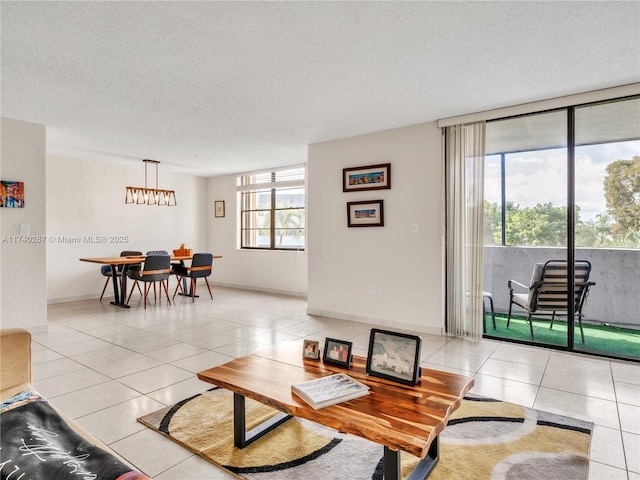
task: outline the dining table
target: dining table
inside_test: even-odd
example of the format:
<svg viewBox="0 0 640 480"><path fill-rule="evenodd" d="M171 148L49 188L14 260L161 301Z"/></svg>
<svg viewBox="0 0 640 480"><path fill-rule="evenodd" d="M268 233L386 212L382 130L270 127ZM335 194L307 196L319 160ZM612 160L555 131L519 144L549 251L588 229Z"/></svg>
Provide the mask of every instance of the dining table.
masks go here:
<svg viewBox="0 0 640 480"><path fill-rule="evenodd" d="M111 269L113 283L114 301L109 302L113 305L123 308L131 308L126 303L126 293L127 271L130 265L135 265L143 263L147 255L137 255L135 256L99 257L89 257L79 258L80 261L105 265L109 265ZM171 255L171 260L183 262L192 259L194 255ZM213 255L213 259L220 259L223 255ZM121 276L122 282L120 287L117 276ZM117 271L119 267L122 267L121 273Z"/></svg>

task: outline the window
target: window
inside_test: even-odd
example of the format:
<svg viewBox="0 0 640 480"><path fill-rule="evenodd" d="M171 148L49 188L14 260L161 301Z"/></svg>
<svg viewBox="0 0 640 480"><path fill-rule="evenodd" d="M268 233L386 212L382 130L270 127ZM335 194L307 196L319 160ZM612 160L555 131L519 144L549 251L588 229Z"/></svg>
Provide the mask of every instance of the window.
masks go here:
<svg viewBox="0 0 640 480"><path fill-rule="evenodd" d="M555 247L567 245L567 225L568 191L567 108L554 112L526 115L487 123L485 169L485 245L542 246ZM575 158L571 165L575 171L574 179L575 243L577 247L591 247L640 248L640 194L637 179L640 175L640 98L632 98L574 107L575 115Z"/></svg>
<svg viewBox="0 0 640 480"><path fill-rule="evenodd" d="M561 247L567 244L567 162L566 133L567 118L565 110L534 114L487 123L485 170L485 245L537 246Z"/></svg>
<svg viewBox="0 0 640 480"><path fill-rule="evenodd" d="M305 166L261 172L256 172L243 175L237 177L237 187L241 209L240 216L240 248L254 249L303 250L305 243Z"/></svg>

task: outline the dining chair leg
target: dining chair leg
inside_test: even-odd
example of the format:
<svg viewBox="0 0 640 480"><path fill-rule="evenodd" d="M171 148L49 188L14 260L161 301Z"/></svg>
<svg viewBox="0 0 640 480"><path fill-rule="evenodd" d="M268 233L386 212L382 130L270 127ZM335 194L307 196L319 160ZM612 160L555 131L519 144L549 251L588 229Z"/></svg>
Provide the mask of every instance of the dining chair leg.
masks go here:
<svg viewBox="0 0 640 480"><path fill-rule="evenodd" d="M178 282L174 291L173 298L174 300L177 293L178 289L180 289L184 296L184 291L182 287L182 277L176 275L177 280Z"/></svg>
<svg viewBox="0 0 640 480"><path fill-rule="evenodd" d="M150 287L149 282L144 282L144 295L143 293L144 301L144 309L146 309L147 305L147 298L148 292Z"/></svg>
<svg viewBox="0 0 640 480"><path fill-rule="evenodd" d="M204 277L206 284L210 294L211 299L213 300L212 293L207 277Z"/></svg>
<svg viewBox="0 0 640 480"><path fill-rule="evenodd" d="M191 278L191 294L192 302L193 304L195 300L196 290L196 278Z"/></svg>
<svg viewBox="0 0 640 480"><path fill-rule="evenodd" d="M166 283L163 281L161 282L163 287L164 287L165 292L169 305L171 305L171 301L169 297L168 288L169 281L167 280L166 279Z"/></svg>
<svg viewBox="0 0 640 480"><path fill-rule="evenodd" d="M100 297L100 301L102 300L104 293L108 285L109 281L111 277L107 277Z"/></svg>
<svg viewBox="0 0 640 480"><path fill-rule="evenodd" d="M126 301L127 306L128 305L132 294L136 286L137 285L138 285L138 289L140 289L139 285L137 280L135 280L133 285L132 286Z"/></svg>

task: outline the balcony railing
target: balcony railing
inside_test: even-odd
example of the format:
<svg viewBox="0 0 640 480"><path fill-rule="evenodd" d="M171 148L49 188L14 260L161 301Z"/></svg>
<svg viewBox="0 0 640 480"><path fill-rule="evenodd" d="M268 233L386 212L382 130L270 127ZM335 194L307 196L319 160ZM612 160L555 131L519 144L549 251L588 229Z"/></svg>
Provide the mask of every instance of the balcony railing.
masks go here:
<svg viewBox="0 0 640 480"><path fill-rule="evenodd" d="M575 258L591 261L592 267L590 280L597 283L591 289L585 306L583 323L606 324L636 329L640 329L640 249L576 248ZM509 292L507 286L507 280L512 279L529 286L534 264L554 259L566 259L566 249L549 247L486 246L484 250L484 290L492 293L495 307L499 311L507 311L509 306Z"/></svg>

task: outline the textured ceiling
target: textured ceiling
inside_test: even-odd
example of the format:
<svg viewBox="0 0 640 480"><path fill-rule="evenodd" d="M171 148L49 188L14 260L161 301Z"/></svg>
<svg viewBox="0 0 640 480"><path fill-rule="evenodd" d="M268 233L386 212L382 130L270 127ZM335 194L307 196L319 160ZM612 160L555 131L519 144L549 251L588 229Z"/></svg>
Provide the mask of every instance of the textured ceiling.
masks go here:
<svg viewBox="0 0 640 480"><path fill-rule="evenodd" d="M47 125L47 153L71 157L132 163L147 157L198 175L215 175L306 162L307 144L424 122L452 116L640 81L640 2L117 2L1 2L1 116Z"/></svg>

